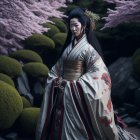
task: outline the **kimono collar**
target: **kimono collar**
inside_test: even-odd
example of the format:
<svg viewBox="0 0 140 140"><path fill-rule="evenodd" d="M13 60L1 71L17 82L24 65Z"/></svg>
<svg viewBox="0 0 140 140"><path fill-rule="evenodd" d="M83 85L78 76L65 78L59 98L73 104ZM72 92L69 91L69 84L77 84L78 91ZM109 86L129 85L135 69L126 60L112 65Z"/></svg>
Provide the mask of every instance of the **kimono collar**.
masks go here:
<svg viewBox="0 0 140 140"><path fill-rule="evenodd" d="M84 35L77 41L74 37L73 35L72 40L74 46L80 42L83 41L81 42L86 41L87 41L87 37L86 34L82 34Z"/></svg>

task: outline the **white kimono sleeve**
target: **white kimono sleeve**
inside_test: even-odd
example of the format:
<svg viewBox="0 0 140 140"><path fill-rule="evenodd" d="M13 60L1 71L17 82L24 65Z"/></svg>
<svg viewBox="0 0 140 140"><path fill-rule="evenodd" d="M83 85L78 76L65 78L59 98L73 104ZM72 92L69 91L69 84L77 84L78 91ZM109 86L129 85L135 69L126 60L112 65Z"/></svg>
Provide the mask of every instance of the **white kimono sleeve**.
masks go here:
<svg viewBox="0 0 140 140"><path fill-rule="evenodd" d="M102 139L103 140L117 140L118 138L117 130L115 125L114 118L113 108L110 95L111 89L111 82L109 74L107 69L103 61L96 51L92 48L89 48L87 52L85 53L87 54L85 57L86 69L86 73L82 76L81 76L77 82L81 85L84 95L88 108L90 116L92 120L93 129L94 127L95 129L95 130Z"/></svg>

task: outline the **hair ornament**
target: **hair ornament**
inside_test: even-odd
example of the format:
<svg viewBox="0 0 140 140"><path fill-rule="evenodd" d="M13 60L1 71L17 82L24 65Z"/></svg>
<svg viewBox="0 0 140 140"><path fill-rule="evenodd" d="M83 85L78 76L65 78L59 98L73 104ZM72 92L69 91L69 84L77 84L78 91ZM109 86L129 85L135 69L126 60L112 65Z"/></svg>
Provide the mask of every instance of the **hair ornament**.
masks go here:
<svg viewBox="0 0 140 140"><path fill-rule="evenodd" d="M99 15L92 12L86 9L85 11L85 15L90 19L90 24L92 28L92 30L95 30L96 29L95 25L95 21L98 21L100 19Z"/></svg>

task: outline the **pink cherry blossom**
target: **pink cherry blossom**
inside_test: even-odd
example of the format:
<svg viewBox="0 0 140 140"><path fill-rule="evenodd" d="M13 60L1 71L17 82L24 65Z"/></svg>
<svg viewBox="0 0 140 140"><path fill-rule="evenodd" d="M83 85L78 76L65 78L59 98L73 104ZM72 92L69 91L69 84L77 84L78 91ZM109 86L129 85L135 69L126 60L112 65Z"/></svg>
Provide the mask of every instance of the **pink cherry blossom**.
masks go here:
<svg viewBox="0 0 140 140"><path fill-rule="evenodd" d="M108 17L104 17L103 19L105 19L106 23L102 29L109 27L112 28L110 27L115 27L120 24L122 23L135 22L140 22L140 0L103 0L109 3L114 3L116 6L114 10L110 9L108 9Z"/></svg>
<svg viewBox="0 0 140 140"><path fill-rule="evenodd" d="M41 33L48 30L48 29L43 27L41 24L45 22L52 22L47 19L50 17L57 17L61 18L66 16L61 12L58 9L61 7L66 7L66 1L64 0L1 0L0 3L0 54L6 54L9 52L14 50L23 48L22 44L19 42L32 35L32 33Z"/></svg>

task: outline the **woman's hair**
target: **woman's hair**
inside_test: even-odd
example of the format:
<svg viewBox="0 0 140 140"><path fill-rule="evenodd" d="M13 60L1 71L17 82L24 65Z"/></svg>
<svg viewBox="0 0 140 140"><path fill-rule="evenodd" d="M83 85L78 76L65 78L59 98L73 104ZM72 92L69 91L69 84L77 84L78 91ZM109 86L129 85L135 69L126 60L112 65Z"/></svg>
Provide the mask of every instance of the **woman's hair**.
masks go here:
<svg viewBox="0 0 140 140"><path fill-rule="evenodd" d="M78 7L79 8L76 8L69 13L68 20L68 24L69 28L67 38L65 42L64 46L60 54L60 56L61 56L65 49L70 43L72 40L72 34L70 30L70 20L73 18L77 18L82 25L83 26L85 26L85 34L86 32L88 42L92 45L102 58L103 58L103 56L101 48L99 43L92 28L90 23L90 19L89 17L85 15L85 10Z"/></svg>

